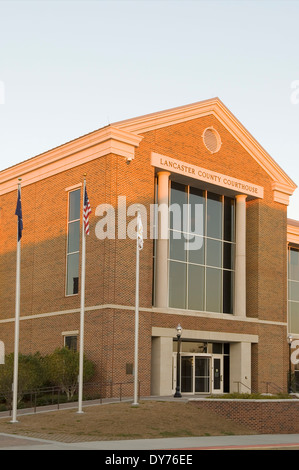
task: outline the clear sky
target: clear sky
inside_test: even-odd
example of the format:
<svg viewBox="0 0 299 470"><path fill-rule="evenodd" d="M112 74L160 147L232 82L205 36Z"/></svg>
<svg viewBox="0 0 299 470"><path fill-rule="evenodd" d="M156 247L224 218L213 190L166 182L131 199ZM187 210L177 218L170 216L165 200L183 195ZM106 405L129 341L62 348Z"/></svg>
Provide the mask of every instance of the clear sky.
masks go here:
<svg viewBox="0 0 299 470"><path fill-rule="evenodd" d="M210 0L156 0L114 1L40 0L30 1L0 0L0 170L8 167L113 122L218 96L231 111L295 182L299 186L299 1L252 0L248 1ZM299 220L299 187L290 201L288 216Z"/></svg>

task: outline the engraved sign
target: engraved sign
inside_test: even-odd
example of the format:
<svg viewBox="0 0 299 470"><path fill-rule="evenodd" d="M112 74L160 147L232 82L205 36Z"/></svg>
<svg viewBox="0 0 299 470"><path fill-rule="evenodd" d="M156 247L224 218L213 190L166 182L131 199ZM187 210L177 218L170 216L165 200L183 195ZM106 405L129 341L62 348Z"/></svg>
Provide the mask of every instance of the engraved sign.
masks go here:
<svg viewBox="0 0 299 470"><path fill-rule="evenodd" d="M188 176L195 179L236 191L236 192L253 196L257 198L263 198L264 192L264 188L253 183L244 181L227 175L225 175L209 170L178 160L152 152L151 160L151 164L156 167L175 173Z"/></svg>

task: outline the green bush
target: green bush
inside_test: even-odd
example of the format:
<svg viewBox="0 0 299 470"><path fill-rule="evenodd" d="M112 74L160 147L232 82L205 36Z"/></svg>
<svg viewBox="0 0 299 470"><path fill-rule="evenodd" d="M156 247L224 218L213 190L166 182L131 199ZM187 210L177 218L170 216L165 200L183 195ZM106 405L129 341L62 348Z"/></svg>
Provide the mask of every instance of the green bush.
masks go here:
<svg viewBox="0 0 299 470"><path fill-rule="evenodd" d="M32 355L19 355L18 376L18 402L22 400L24 391L38 388L42 386L44 381L44 373L42 357L39 353ZM12 400L13 396L12 389L14 366L14 354L8 354L5 359L5 364L0 366L0 390L6 401L10 405L12 405Z"/></svg>
<svg viewBox="0 0 299 470"><path fill-rule="evenodd" d="M72 399L76 390L79 371L79 353L66 348L59 348L49 355L44 357L37 353L33 355L25 355L19 354L18 379L18 404L24 399L31 401L28 394L24 397L25 392L36 390L50 385L56 387L60 387L61 391L65 393L68 400ZM14 369L14 354L10 354L5 356L5 364L0 365L0 400L6 402L7 405L11 407L13 397L12 388ZM90 361L84 358L84 366L83 381L85 382L89 380L93 377L95 370L94 364ZM37 400L47 402L40 395ZM60 395L59 399L62 403L64 398ZM57 403L58 397L55 398ZM52 394L51 396L51 404L52 402Z"/></svg>
<svg viewBox="0 0 299 470"><path fill-rule="evenodd" d="M65 347L64 348L56 349L53 354L52 354L45 359L47 370L47 377L51 385L59 386L64 393L66 393L68 400L72 399L77 388L79 371L79 353L73 351ZM93 377L95 371L94 364L90 361L84 358L83 363L83 381L85 382L89 380Z"/></svg>

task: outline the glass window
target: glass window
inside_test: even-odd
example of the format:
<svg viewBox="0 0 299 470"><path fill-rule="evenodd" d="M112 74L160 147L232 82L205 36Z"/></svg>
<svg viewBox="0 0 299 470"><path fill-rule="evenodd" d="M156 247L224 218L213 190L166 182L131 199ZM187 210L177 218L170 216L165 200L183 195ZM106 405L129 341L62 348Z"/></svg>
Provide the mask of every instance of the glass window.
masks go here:
<svg viewBox="0 0 299 470"><path fill-rule="evenodd" d="M234 273L233 271L223 270L223 313L232 314L233 314L233 293L234 277Z"/></svg>
<svg viewBox="0 0 299 470"><path fill-rule="evenodd" d="M67 295L77 294L78 293L79 281L79 253L72 253L74 254L69 254L67 257Z"/></svg>
<svg viewBox="0 0 299 470"><path fill-rule="evenodd" d="M299 302L289 302L289 325L291 333L298 334L299 332Z"/></svg>
<svg viewBox="0 0 299 470"><path fill-rule="evenodd" d="M72 221L80 219L80 203L81 193L80 189L76 190L69 193L69 222Z"/></svg>
<svg viewBox="0 0 299 470"><path fill-rule="evenodd" d="M216 194L208 192L207 197L207 236L213 238L222 239L222 197Z"/></svg>
<svg viewBox="0 0 299 470"><path fill-rule="evenodd" d="M194 234L201 235L205 235L205 195L204 191L194 188L190 188L189 201L189 207L190 205L189 214L190 218L189 223L189 231Z"/></svg>
<svg viewBox="0 0 299 470"><path fill-rule="evenodd" d="M235 239L235 231L234 222L235 220L234 215L235 207L234 203L234 199L225 196L224 199L224 237L223 235L224 240L229 241L234 241Z"/></svg>
<svg viewBox="0 0 299 470"><path fill-rule="evenodd" d="M169 255L169 307L224 313L233 313L233 280L235 245L234 239L235 209L234 199L222 196L188 186L172 182L170 202L178 206L170 210Z"/></svg>
<svg viewBox="0 0 299 470"><path fill-rule="evenodd" d="M75 352L77 352L77 336L65 336L64 339L64 346Z"/></svg>
<svg viewBox="0 0 299 470"><path fill-rule="evenodd" d="M71 295L78 294L79 288L79 261L80 239L80 200L81 190L79 189L69 193L69 202L68 223L67 246L67 257L66 290L66 295Z"/></svg>
<svg viewBox="0 0 299 470"><path fill-rule="evenodd" d="M221 275L222 271L219 269L211 268L206 268L206 310L212 312L222 312L222 304L221 300L222 296L221 279Z"/></svg>
<svg viewBox="0 0 299 470"><path fill-rule="evenodd" d="M291 248L289 250L289 279L299 281L299 250Z"/></svg>
<svg viewBox="0 0 299 470"><path fill-rule="evenodd" d="M169 306L176 308L186 308L186 282L187 278L186 271L186 263L182 263L178 262L170 261L169 270Z"/></svg>
<svg viewBox="0 0 299 470"><path fill-rule="evenodd" d="M225 269L229 269L233 270L234 268L234 259L235 249L235 245L231 243L223 243L223 266Z"/></svg>
<svg viewBox="0 0 299 470"><path fill-rule="evenodd" d="M170 259L174 260L185 261L186 261L186 258L187 252L185 249L185 245L186 241L184 236L183 236L181 232L173 231L171 230L169 234L170 238Z"/></svg>
<svg viewBox="0 0 299 470"><path fill-rule="evenodd" d="M207 239L207 264L208 266L221 267L222 265L222 242L212 239Z"/></svg>
<svg viewBox="0 0 299 470"><path fill-rule="evenodd" d="M294 248L290 247L288 251L288 301L288 307L289 330L291 333L298 334L299 332L299 249Z"/></svg>
<svg viewBox="0 0 299 470"><path fill-rule="evenodd" d="M68 228L68 253L78 252L79 251L80 239L80 222L79 220L74 222L69 223Z"/></svg>
<svg viewBox="0 0 299 470"><path fill-rule="evenodd" d="M205 264L205 238L199 236L193 235L188 241L188 250L189 262L192 263L201 264L201 265Z"/></svg>
<svg viewBox="0 0 299 470"><path fill-rule="evenodd" d="M182 352L195 353L207 353L207 343L205 342L198 342L186 341L182 341L181 346L181 350ZM177 342L174 342L174 352L177 352Z"/></svg>
<svg viewBox="0 0 299 470"><path fill-rule="evenodd" d="M289 281L289 296L288 296L290 301L294 301L299 302L299 282L297 281Z"/></svg>
<svg viewBox="0 0 299 470"><path fill-rule="evenodd" d="M212 350L213 354L222 354L222 352L223 344L221 343L213 343L212 346Z"/></svg>
<svg viewBox="0 0 299 470"><path fill-rule="evenodd" d="M204 266L200 266L192 264L188 264L188 308L194 310L204 310L205 288L205 270Z"/></svg>
<svg viewBox="0 0 299 470"><path fill-rule="evenodd" d="M181 184L176 183L172 182L171 185L171 192L170 205L174 206L170 212L170 229L178 230L185 232L187 231L187 215L186 211L187 207L186 208L187 202L187 187ZM183 212L185 208L185 213Z"/></svg>

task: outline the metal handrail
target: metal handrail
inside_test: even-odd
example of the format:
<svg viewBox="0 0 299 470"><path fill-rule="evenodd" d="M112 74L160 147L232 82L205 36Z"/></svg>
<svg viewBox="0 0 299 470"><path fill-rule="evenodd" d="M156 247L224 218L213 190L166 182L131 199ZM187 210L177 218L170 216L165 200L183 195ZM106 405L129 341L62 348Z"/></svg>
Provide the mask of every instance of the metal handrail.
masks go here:
<svg viewBox="0 0 299 470"><path fill-rule="evenodd" d="M112 398L114 394L115 388L117 385L119 394L116 394L115 398L119 398L119 401L122 401L124 392L124 386L129 385L134 385L134 381L118 382L109 382L90 382L84 384L84 389L89 388L94 388L100 394L99 399L101 404L103 400L105 394L105 398ZM22 391L19 395L23 399L29 396L30 398L29 403L36 413L38 399L43 395L52 394L52 405L54 405L54 399L57 395L57 409L60 410L61 401L61 397L64 393L62 387L58 386L51 386L37 389L29 390ZM7 393L0 390L0 398L4 399L7 403ZM138 387L138 396L140 399L140 393L141 383L139 380ZM75 403L79 400L76 398L67 402L69 403ZM11 413L11 402L10 406L8 411ZM108 390L111 393L107 393ZM77 386L76 389L77 392Z"/></svg>
<svg viewBox="0 0 299 470"><path fill-rule="evenodd" d="M237 383L238 385L238 393L240 393L240 385L248 389L249 391L249 393L253 393L251 388L247 385L240 381L235 381L232 383Z"/></svg>
<svg viewBox="0 0 299 470"><path fill-rule="evenodd" d="M269 386L270 386L279 393L283 393L283 389L275 383L270 381L262 381L264 382L260 382L266 384L267 386L267 392L265 393L270 393L269 390Z"/></svg>

